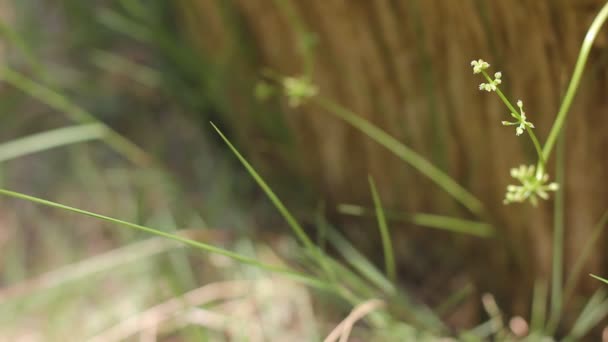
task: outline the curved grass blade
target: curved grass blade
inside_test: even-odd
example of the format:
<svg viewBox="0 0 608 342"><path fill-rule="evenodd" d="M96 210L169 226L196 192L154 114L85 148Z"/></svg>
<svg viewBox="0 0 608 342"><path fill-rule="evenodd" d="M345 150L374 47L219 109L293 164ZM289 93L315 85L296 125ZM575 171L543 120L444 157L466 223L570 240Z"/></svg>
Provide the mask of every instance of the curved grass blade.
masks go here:
<svg viewBox="0 0 608 342"><path fill-rule="evenodd" d="M314 287L329 290L333 289L329 284L301 273L285 268L262 263L255 259L211 245L194 240L178 235L165 232L160 230L95 213L54 202L12 191L4 189L0 189L0 195L24 200L50 207L68 211L106 221L126 227L173 240L204 251L225 256L242 263L285 275Z"/></svg>
<svg viewBox="0 0 608 342"><path fill-rule="evenodd" d="M319 253L318 249L311 240L297 221L270 187L241 154L215 124L211 123L211 124L216 131L243 165L251 176L265 193L270 200L290 226L304 247L315 255Z"/></svg>
<svg viewBox="0 0 608 342"><path fill-rule="evenodd" d="M99 124L94 123L61 128L39 133L16 139L0 144L0 163L9 160L35 153L59 147L97 139L102 139L107 132L106 127Z"/></svg>
<svg viewBox="0 0 608 342"><path fill-rule="evenodd" d="M579 341L595 326L608 315L608 299L606 299L606 291L600 288L589 300L587 304L579 316L568 336L567 336L562 340L566 342L575 341ZM592 275L591 276L604 282L608 283L605 279Z"/></svg>
<svg viewBox="0 0 608 342"><path fill-rule="evenodd" d="M90 113L70 101L65 97L49 88L35 82L18 72L4 65L0 70L0 79L4 81L57 111L62 112L70 119L75 122L82 124L87 124L96 123L106 127L105 142L114 150L135 164L141 166L145 166L151 164L151 157L143 150L132 142L103 123Z"/></svg>
<svg viewBox="0 0 608 342"><path fill-rule="evenodd" d="M465 207L478 216L482 216L484 209L482 202L460 185L452 178L423 157L378 127L347 109L331 101L314 96L313 101L314 101L329 112L357 129L393 153L408 164L435 183Z"/></svg>

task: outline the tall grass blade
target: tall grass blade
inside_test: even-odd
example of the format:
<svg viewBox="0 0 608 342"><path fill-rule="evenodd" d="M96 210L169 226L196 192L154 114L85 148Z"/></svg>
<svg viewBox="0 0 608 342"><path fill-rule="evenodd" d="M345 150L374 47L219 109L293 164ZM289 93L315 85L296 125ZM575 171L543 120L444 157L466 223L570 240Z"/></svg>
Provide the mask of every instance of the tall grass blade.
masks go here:
<svg viewBox="0 0 608 342"><path fill-rule="evenodd" d="M165 232L145 226L125 221L65 205L35 197L20 193L4 189L0 189L0 195L24 200L46 206L71 212L95 218L158 236L174 240L195 248L208 252L225 256L242 263L285 275L314 287L329 290L332 288L328 284L312 277L292 270L259 262L259 261L218 247L187 238L182 236Z"/></svg>
<svg viewBox="0 0 608 342"><path fill-rule="evenodd" d="M287 222L305 248L315 255L319 253L318 248L313 243L304 230L278 197L263 179L220 130L215 124L211 123L213 127L230 149L244 166L248 172L264 192L283 217Z"/></svg>
<svg viewBox="0 0 608 342"><path fill-rule="evenodd" d="M18 72L13 70L7 66L0 68L0 78L14 87L22 91L59 112L62 112L73 121L80 124L86 124L97 123L106 127L105 142L118 153L122 155L136 165L145 166L150 164L150 157L147 153L127 139L101 122L91 114L80 107L71 102L64 96L46 87L31 80Z"/></svg>
<svg viewBox="0 0 608 342"><path fill-rule="evenodd" d="M393 248L388 226L387 224L382 205L381 200L377 191L373 178L369 175L368 179L375 207L378 224L382 242L385 262L385 270L389 279L394 283L396 280L396 269L394 257Z"/></svg>
<svg viewBox="0 0 608 342"><path fill-rule="evenodd" d="M608 299L605 299L606 291L600 289L591 297L575 323L569 335L563 341L579 341L583 337L595 326L608 315Z"/></svg>
<svg viewBox="0 0 608 342"><path fill-rule="evenodd" d="M495 232L494 228L489 224L482 222L462 219L438 215L420 213L408 214L385 210L386 219L412 223L424 227L449 231L456 233L467 234L485 238L493 236ZM358 205L348 204L342 204L338 206L338 212L347 215L372 217L373 211Z"/></svg>
<svg viewBox="0 0 608 342"><path fill-rule="evenodd" d="M419 154L408 147L378 127L347 109L329 100L323 99L319 97L313 97L315 102L330 113L341 119L366 135L393 153L408 164L435 183L465 207L478 216L482 216L484 210L482 202L460 185L448 175L434 165Z"/></svg>
<svg viewBox="0 0 608 342"><path fill-rule="evenodd" d="M383 273L352 245L344 236L334 229L327 229L327 236L330 243L335 246L336 250L341 254L345 261L377 288L388 294L393 294L396 290L392 282L385 277Z"/></svg>
<svg viewBox="0 0 608 342"><path fill-rule="evenodd" d="M12 140L4 143L0 143L0 163L23 156L59 147L103 138L107 132L106 128L102 125L93 123L56 129L40 133L33 134L28 136Z"/></svg>
<svg viewBox="0 0 608 342"><path fill-rule="evenodd" d="M576 260L568 277L566 283L564 293L564 297L566 300L571 297L578 283L581 272L585 263L589 258L593 250L593 247L598 240L608 223L608 210L606 210L594 228L592 234L586 242L581 253Z"/></svg>

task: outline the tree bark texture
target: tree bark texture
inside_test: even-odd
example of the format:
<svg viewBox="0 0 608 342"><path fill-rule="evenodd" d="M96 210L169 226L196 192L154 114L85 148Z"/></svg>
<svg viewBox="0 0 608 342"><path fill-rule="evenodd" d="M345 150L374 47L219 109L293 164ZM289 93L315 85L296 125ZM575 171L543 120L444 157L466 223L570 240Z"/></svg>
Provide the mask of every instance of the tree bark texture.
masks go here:
<svg viewBox="0 0 608 342"><path fill-rule="evenodd" d="M539 138L543 144L554 120L588 26L603 3L598 0L518 1L372 0L201 0L181 2L184 30L222 77L215 86L227 95L225 120L244 150L259 165L265 163L268 177L282 169L305 178L313 189L332 204L345 202L371 205L367 174L374 176L385 206L407 212L423 212L477 219L455 204L441 189L366 136L311 103L293 110L281 103L282 115L269 119L273 106L250 106L254 84L265 67L284 75L301 75L307 70L301 42L314 36L315 44L310 50L314 60L313 82L319 87L319 96L338 102L392 135L437 165L482 200L497 231L496 238L487 240L397 225L395 244L430 246L451 250L448 254L461 259L480 288L514 298L515 311L526 311L532 282L537 279L551 279L553 201L544 202L535 209L528 204L503 205L505 187L512 182L508 169L536 161L533 146L525 136L516 137L514 128L500 125L511 116L496 95L477 90L481 77L472 73L469 61L482 57L504 74L502 88L511 100L522 99ZM608 207L608 83L606 28L594 45L581 87L567 120L565 151L565 275L581 251L601 215ZM582 274L604 270L603 238L598 243ZM273 120L284 122L291 142L282 144L269 127ZM554 177L555 152L549 162L549 174ZM596 285L587 281L581 291L589 290ZM378 231L370 230L367 235L375 236Z"/></svg>

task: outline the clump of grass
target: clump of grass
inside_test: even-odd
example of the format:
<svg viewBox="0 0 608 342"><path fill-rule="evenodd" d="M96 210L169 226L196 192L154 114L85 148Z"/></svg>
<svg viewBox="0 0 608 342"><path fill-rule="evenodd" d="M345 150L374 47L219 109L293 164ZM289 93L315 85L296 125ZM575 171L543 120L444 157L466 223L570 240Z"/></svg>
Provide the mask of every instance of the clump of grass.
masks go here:
<svg viewBox="0 0 608 342"><path fill-rule="evenodd" d="M419 340L433 340L450 332L435 314L423 305L414 303L399 287L393 244L387 222L390 217L383 207L381 197L371 176L369 182L381 239L385 272L381 272L346 239L333 229L327 229L328 239L344 257L344 262L332 256L315 243L280 198L217 126L211 125L283 217L299 242L297 250L304 255L299 268L262 262L258 258L239 253L191 238L179 231L154 229L145 224L134 223L17 192L0 189L2 195L89 217L186 245L196 250L220 256L292 279L329 294L354 307L351 313L327 337L327 341L346 341L353 331L353 326L362 318L373 329L402 338L406 336ZM580 271L577 267L562 290L563 246L563 191L554 183L548 183L547 163L557 138L562 131L569 108L578 88L591 45L608 15L607 3L595 19L585 39L569 87L546 143L541 145L525 112L521 101L517 101L517 110L501 91L502 75L499 71L492 78L486 71L489 66L484 60L473 61L474 71L483 75L488 83L483 83L480 89L496 92L507 107L515 121L502 123L508 126L516 126L516 136L527 132L536 150L538 159L534 165L524 165L511 171L513 177L520 181L521 185L508 187L505 203L529 201L535 205L538 198L548 199L548 191L558 192L555 219L553 273L551 284L551 313L547 314L548 287L540 279L535 287L528 339L553 335L560 319L563 301L571 292ZM313 61L309 61L305 77L279 77L275 79L285 93L290 106L299 106L312 102L344 121L393 153L436 184L479 219L475 221L422 214L412 214L407 219L421 225L480 236L490 236L494 229L484 221L488 218L482 202L447 174L410 148L350 110L320 96L310 77ZM137 164L143 165L146 153L59 93L43 86L9 68L2 71L6 81L83 125L34 135L0 145L0 161L16 158L53 147L64 146L99 138ZM482 303L489 317L488 321L459 335L462 340L477 341L492 337L507 340L521 337L520 330L510 327L494 298L488 294L483 296ZM604 291L599 290L589 300L564 340L578 340L608 314L608 300ZM213 285L208 285L185 294L181 300L173 298L147 312L165 312L208 303L199 295ZM134 27L112 12L104 12L102 19L108 25L127 32L142 40L151 38L147 31ZM189 311L188 319L206 317L206 324L223 327L230 318L210 315L205 309ZM130 323L126 320L115 327L116 336L131 336ZM595 243L606 220L606 214L598 224L598 233L589 238L590 244ZM126 8L133 13L145 14L140 7L133 5ZM522 317L513 317L511 321L527 324ZM224 284L214 294L231 287ZM76 267L72 276L82 271L82 267ZM605 279L591 274L594 278L608 283ZM286 2L281 2L286 9L292 11ZM104 62L113 58L103 54ZM584 255L579 260L582 264L588 255ZM366 213L359 206L357 214Z"/></svg>

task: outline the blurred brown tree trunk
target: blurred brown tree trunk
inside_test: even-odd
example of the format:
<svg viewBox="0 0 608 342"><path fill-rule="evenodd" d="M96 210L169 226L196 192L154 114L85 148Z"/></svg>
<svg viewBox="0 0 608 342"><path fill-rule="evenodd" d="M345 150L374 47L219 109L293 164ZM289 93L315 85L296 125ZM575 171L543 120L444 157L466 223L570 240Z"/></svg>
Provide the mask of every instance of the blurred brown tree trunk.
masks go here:
<svg viewBox="0 0 608 342"><path fill-rule="evenodd" d="M603 2L598 0L527 1L355 0L200 0L182 2L185 29L229 81L223 91L230 92L233 115L226 118L251 156L262 162L282 148L269 137L265 112L250 110L252 88L262 68L269 68L286 75L301 75L306 69L301 41L315 35L313 81L320 87L320 96L330 98L361 115L434 162L482 200L499 235L491 240L457 237L441 232L401 227L397 242L422 241L422 246L438 246L463 259L462 264L469 268L483 290L518 298L514 310L526 313L532 281L550 278L551 258L552 200L532 209L528 204L503 206L502 202L511 167L530 163L536 158L528 139L515 137L514 130L499 124L510 116L497 96L476 90L482 80L471 73L470 61L482 57L491 63L494 71L503 71L503 89L513 99L522 98L541 142L546 140L586 31ZM295 142L289 149L294 157L288 164L310 180L315 189L333 203L371 203L366 175L374 175L386 206L410 212L424 212L472 218L469 214L451 202L446 194L373 141L312 104L293 110L284 107L286 123ZM566 147L566 272L572 264L602 213L608 206L608 187L604 181L608 173L608 75L605 31L595 46L581 88L569 116ZM598 248L585 271L601 272L604 256Z"/></svg>

